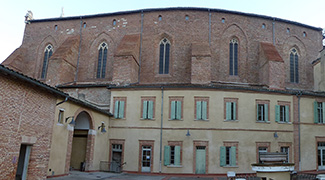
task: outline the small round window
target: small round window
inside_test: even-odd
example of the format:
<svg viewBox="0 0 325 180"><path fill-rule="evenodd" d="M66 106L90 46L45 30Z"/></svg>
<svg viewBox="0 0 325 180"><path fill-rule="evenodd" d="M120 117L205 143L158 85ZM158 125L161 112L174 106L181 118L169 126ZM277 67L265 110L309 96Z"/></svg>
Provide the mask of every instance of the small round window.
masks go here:
<svg viewBox="0 0 325 180"><path fill-rule="evenodd" d="M222 18L221 21L223 23L225 23L225 18Z"/></svg>

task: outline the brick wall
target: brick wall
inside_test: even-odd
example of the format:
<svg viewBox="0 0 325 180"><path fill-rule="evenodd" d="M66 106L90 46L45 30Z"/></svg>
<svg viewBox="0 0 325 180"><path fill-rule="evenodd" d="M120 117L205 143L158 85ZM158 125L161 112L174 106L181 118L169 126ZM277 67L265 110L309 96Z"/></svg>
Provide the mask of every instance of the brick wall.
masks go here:
<svg viewBox="0 0 325 180"><path fill-rule="evenodd" d="M27 179L34 180L41 179L45 179L46 175L49 158L50 140L51 140L53 123L56 99L53 95L22 82L10 78L2 74L0 76L0 127L1 131L0 138L0 179L15 179L15 177L21 143L28 143L32 145L28 170ZM28 141L28 139L35 139L32 141Z"/></svg>
<svg viewBox="0 0 325 180"><path fill-rule="evenodd" d="M255 83L260 83L259 74L259 60L258 55L260 42L273 43L273 31L276 49L284 61L285 81L285 87L307 89L313 89L313 77L311 61L315 59L322 48L322 38L321 31L291 23L280 21L273 22L272 18L263 18L232 13L219 12L211 11L211 25L209 29L209 11L182 10L144 11L142 20L140 11L83 19L83 23L86 23L86 27L82 29L82 37L78 78L78 82L108 83L112 81L114 64L120 57L114 56L125 35L136 34L141 35L141 21L143 20L141 55L138 60L141 67L140 82L144 84L157 83L191 83L191 66L196 66L191 61L191 44L196 43L209 44L211 52L211 81L223 81ZM18 57L25 67L22 71L28 75L39 78L41 69L44 49L49 42L54 46L54 51L60 47L67 38L79 35L80 19L65 20L34 22L27 24L21 48L28 48L28 51L21 51L23 55ZM158 75L159 43L163 37L171 41L169 75ZM102 79L96 79L98 47L104 41L108 43L107 76ZM299 71L300 75L299 84L289 82L289 52L292 47L297 48L299 55ZM238 39L239 47L238 68L238 76L229 76L229 41L234 38ZM129 73L131 81L135 81L134 73ZM14 63L8 60L3 63L9 65ZM204 78L194 77L198 80L209 81ZM307 36L302 36L305 31ZM161 15L161 21L157 17ZM112 24L115 18L116 24ZM211 38L209 43L209 34Z"/></svg>

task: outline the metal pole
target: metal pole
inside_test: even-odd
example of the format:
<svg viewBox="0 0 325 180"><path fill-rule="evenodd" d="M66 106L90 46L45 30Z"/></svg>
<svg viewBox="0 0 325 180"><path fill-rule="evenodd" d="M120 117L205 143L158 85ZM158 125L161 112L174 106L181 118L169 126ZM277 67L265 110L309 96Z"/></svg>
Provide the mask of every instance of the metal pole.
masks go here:
<svg viewBox="0 0 325 180"><path fill-rule="evenodd" d="M162 170L162 139L163 131L162 133L163 121L163 106L164 94L164 90L162 86L161 89L161 120L160 135L160 156L159 171L161 174Z"/></svg>

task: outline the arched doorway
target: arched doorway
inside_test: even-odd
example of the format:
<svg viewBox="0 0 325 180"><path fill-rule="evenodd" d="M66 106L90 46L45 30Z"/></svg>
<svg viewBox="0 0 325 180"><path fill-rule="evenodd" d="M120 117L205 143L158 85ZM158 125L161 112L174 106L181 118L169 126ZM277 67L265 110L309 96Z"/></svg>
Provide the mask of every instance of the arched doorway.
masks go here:
<svg viewBox="0 0 325 180"><path fill-rule="evenodd" d="M89 138L89 132L91 128L91 118L87 112L83 111L82 112L78 114L75 120L75 125L73 133L71 154L70 167L75 170L80 170L82 171L87 170L86 164L89 162L89 148L91 141L90 143L91 138Z"/></svg>

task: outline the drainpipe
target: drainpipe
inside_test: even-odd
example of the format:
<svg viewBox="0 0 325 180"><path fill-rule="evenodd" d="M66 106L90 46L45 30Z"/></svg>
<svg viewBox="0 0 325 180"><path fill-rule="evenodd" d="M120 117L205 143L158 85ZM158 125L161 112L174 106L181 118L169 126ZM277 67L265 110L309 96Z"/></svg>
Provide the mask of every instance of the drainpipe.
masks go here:
<svg viewBox="0 0 325 180"><path fill-rule="evenodd" d="M68 98L68 96L66 96L65 100L58 103L55 105L57 106L65 102L67 102Z"/></svg>
<svg viewBox="0 0 325 180"><path fill-rule="evenodd" d="M272 35L273 41L273 45L275 45L275 18L273 18L272 27Z"/></svg>
<svg viewBox="0 0 325 180"><path fill-rule="evenodd" d="M164 90L162 86L161 88L161 120L160 135L160 155L159 159L160 157L159 161L160 159L159 168L159 173L163 172L162 171L162 135L163 119L163 106L164 94Z"/></svg>
<svg viewBox="0 0 325 180"><path fill-rule="evenodd" d="M209 46L211 46L211 14L210 9L208 9L209 15Z"/></svg>
<svg viewBox="0 0 325 180"><path fill-rule="evenodd" d="M298 146L299 162L299 171L301 171L301 136L300 121L300 102L301 96L302 94L300 90L296 95L298 99Z"/></svg>
<svg viewBox="0 0 325 180"><path fill-rule="evenodd" d="M140 40L139 55L139 63L138 78L138 84L140 81L141 65L142 51L142 41L143 25L143 19L144 15L142 10L141 12L141 27L140 36Z"/></svg>
<svg viewBox="0 0 325 180"><path fill-rule="evenodd" d="M79 62L81 49L82 35L82 26L83 20L82 22L82 17L80 17L80 35L79 46L78 55L76 68L76 72L74 80L75 83L78 79Z"/></svg>

